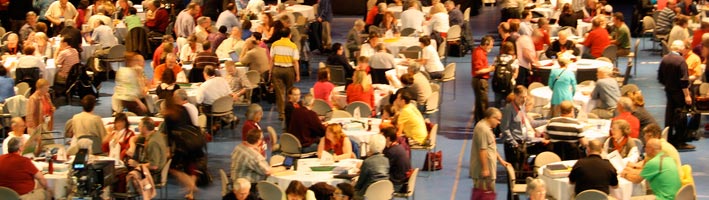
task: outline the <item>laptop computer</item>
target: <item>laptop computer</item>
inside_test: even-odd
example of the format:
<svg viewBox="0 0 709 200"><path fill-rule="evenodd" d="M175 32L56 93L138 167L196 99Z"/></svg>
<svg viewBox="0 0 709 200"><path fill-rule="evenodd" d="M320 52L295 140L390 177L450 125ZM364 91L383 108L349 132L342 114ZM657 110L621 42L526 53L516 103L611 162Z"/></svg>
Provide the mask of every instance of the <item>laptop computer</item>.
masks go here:
<svg viewBox="0 0 709 200"><path fill-rule="evenodd" d="M229 56L231 57L232 61L237 62L239 62L239 55L236 55L238 54L234 51L230 51L232 52L229 52Z"/></svg>

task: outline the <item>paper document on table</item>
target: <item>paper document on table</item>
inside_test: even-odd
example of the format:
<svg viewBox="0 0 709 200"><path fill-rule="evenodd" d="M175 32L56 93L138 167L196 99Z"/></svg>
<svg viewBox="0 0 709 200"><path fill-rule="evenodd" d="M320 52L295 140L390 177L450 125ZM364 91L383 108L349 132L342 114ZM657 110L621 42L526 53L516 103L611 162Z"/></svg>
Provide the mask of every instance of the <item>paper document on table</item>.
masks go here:
<svg viewBox="0 0 709 200"><path fill-rule="evenodd" d="M358 107L357 106L354 110L353 114L355 119L358 120L360 120L361 117L360 112L360 108Z"/></svg>
<svg viewBox="0 0 709 200"><path fill-rule="evenodd" d="M625 167L625 162L623 161L623 157L619 154L617 150L614 150L614 151L608 154L607 157L607 158L616 170L618 172L622 171Z"/></svg>
<svg viewBox="0 0 709 200"><path fill-rule="evenodd" d="M323 151L320 160L320 164L323 165L330 165L334 164L334 159L333 155L326 151Z"/></svg>

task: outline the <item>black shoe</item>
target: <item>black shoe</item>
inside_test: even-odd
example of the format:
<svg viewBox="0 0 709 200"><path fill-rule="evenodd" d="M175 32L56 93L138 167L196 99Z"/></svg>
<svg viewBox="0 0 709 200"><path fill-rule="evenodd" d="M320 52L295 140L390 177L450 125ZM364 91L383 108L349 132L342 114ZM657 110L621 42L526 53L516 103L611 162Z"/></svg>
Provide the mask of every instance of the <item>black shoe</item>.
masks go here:
<svg viewBox="0 0 709 200"><path fill-rule="evenodd" d="M678 149L683 150L692 150L696 148L695 146L690 144L685 143L680 145L679 144Z"/></svg>

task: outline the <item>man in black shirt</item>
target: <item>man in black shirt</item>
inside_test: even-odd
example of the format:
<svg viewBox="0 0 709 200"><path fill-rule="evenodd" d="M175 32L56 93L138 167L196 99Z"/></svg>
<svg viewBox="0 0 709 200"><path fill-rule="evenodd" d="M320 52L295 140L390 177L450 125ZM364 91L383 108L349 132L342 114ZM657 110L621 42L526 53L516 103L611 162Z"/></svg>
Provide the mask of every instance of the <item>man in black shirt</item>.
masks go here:
<svg viewBox="0 0 709 200"><path fill-rule="evenodd" d="M586 190L594 189L599 190L609 195L609 187L617 188L618 184L617 172L608 160L601 158L602 146L601 142L597 140L589 141L588 150L588 157L579 159L573 167L571 172L569 175L569 180L571 184L575 184L575 193L578 194Z"/></svg>
<svg viewBox="0 0 709 200"><path fill-rule="evenodd" d="M670 133L668 137L668 142L669 142L678 149L695 149L693 145L687 144L688 141L687 132L684 128L674 125L674 120L678 118L676 110L682 108L686 105L691 105L692 101L689 90L689 85L688 66L682 55L678 52L684 48L684 43L679 40L671 42L671 52L662 58L658 72L658 81L665 86L665 90L667 101L665 112L665 126L670 126Z"/></svg>
<svg viewBox="0 0 709 200"><path fill-rule="evenodd" d="M383 153L388 158L390 165L389 171L390 179L394 185L395 191L400 192L407 192L406 184L408 181L408 173L411 169L411 165L409 155L402 145L397 142L398 138L396 134L396 128L392 127L388 127L381 130L381 133L385 136L386 140L386 147Z"/></svg>

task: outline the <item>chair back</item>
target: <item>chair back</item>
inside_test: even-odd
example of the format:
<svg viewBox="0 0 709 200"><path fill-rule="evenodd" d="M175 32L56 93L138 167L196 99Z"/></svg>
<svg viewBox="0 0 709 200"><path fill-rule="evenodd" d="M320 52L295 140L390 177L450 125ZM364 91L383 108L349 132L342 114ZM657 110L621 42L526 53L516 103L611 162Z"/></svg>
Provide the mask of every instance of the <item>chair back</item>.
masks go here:
<svg viewBox="0 0 709 200"><path fill-rule="evenodd" d="M561 31L565 31L567 32L569 36L576 36L577 34L576 28L574 27L569 26L565 26L560 28L559 32Z"/></svg>
<svg viewBox="0 0 709 200"><path fill-rule="evenodd" d="M390 199L391 199L394 192L393 183L387 179L383 180L377 181L368 186L364 195L365 199L379 200Z"/></svg>
<svg viewBox="0 0 709 200"><path fill-rule="evenodd" d="M341 110L334 110L331 117L332 119L337 118L352 118L353 116L349 112Z"/></svg>
<svg viewBox="0 0 709 200"><path fill-rule="evenodd" d="M261 81L261 75L258 71L254 70L248 70L250 71L246 72L246 76L250 83L252 87L251 87L252 89L258 87L258 85Z"/></svg>
<svg viewBox="0 0 709 200"><path fill-rule="evenodd" d="M16 192L13 190L7 187L0 186L0 199L7 200L20 200L20 195Z"/></svg>
<svg viewBox="0 0 709 200"><path fill-rule="evenodd" d="M358 117L368 117L372 116L372 110L370 106L368 104L361 101L356 101L349 104L345 107L345 110L351 114L356 117L354 111L355 113L356 108L359 108L360 116Z"/></svg>
<svg viewBox="0 0 709 200"><path fill-rule="evenodd" d="M117 44L117 45L110 47L109 52L106 57L106 59L114 60L113 59L119 60L123 60L125 58L126 46L121 44Z"/></svg>
<svg viewBox="0 0 709 200"><path fill-rule="evenodd" d="M31 90L30 85L26 82L20 82L14 87L17 87L17 94L15 95L24 95L26 92Z"/></svg>
<svg viewBox="0 0 709 200"><path fill-rule="evenodd" d="M257 189L260 197L264 200L280 200L284 199L285 195L284 191L281 190L278 186L273 183L272 183L265 181L259 181L257 184Z"/></svg>
<svg viewBox="0 0 709 200"><path fill-rule="evenodd" d="M40 69L37 67L33 67L31 68L16 68L15 71L15 83L17 83L26 82L30 87L30 88L34 89L37 81L40 77ZM23 93L19 93L18 91L18 94L25 94Z"/></svg>
<svg viewBox="0 0 709 200"><path fill-rule="evenodd" d="M534 164L535 169L548 164L551 163L558 162L562 161L560 157L556 154L554 152L546 151L537 155L535 159Z"/></svg>
<svg viewBox="0 0 709 200"><path fill-rule="evenodd" d="M407 192L414 192L416 184L416 180L420 169L419 168L415 168L410 176L408 181L408 185Z"/></svg>
<svg viewBox="0 0 709 200"><path fill-rule="evenodd" d="M336 85L339 86L345 85L347 83L346 78L346 74L343 66L337 65L329 65L330 73L330 82L331 82Z"/></svg>
<svg viewBox="0 0 709 200"><path fill-rule="evenodd" d="M433 91L427 99L426 104L426 113L430 113L434 112L438 109L440 100L440 92L438 91Z"/></svg>
<svg viewBox="0 0 709 200"><path fill-rule="evenodd" d="M532 82L529 86L529 88L528 86L529 91L533 90L537 88L544 87L544 85L542 83L538 82Z"/></svg>
<svg viewBox="0 0 709 200"><path fill-rule="evenodd" d="M448 81L453 80L455 79L456 71L456 63L450 63L444 68L443 73L441 80L442 81Z"/></svg>
<svg viewBox="0 0 709 200"><path fill-rule="evenodd" d="M669 47L669 45L666 40L661 40L662 52L662 56L663 56L669 53L670 52Z"/></svg>
<svg viewBox="0 0 709 200"><path fill-rule="evenodd" d="M663 137L661 138L667 140L669 131L669 127L665 127L662 132L661 136Z"/></svg>
<svg viewBox="0 0 709 200"><path fill-rule="evenodd" d="M103 153L102 146L102 141L98 136L94 135L83 135L78 138L79 140L84 139L88 139L92 141L92 145L91 150L92 154L96 155L101 154Z"/></svg>
<svg viewBox="0 0 709 200"><path fill-rule="evenodd" d="M709 83L702 83L699 88L699 92L700 96L707 96L705 95L709 94Z"/></svg>
<svg viewBox="0 0 709 200"><path fill-rule="evenodd" d="M228 187L229 183L229 180L224 170L223 169L219 169L219 173L221 181L221 196L224 196L230 191Z"/></svg>
<svg viewBox="0 0 709 200"><path fill-rule="evenodd" d="M634 55L636 58L633 59L637 59L638 53L639 48L638 50L638 48L640 43L640 39L638 37L638 40L637 38L633 47L633 51Z"/></svg>
<svg viewBox="0 0 709 200"><path fill-rule="evenodd" d="M159 185L166 186L168 177L168 173L171 165L171 159L168 159L162 169L160 175L160 180Z"/></svg>
<svg viewBox="0 0 709 200"><path fill-rule="evenodd" d="M639 152L641 156L644 152L644 147L643 149L644 144L643 141L637 138L630 138L631 142L633 142L639 151Z"/></svg>
<svg viewBox="0 0 709 200"><path fill-rule="evenodd" d="M463 14L464 20L464 22L468 22L470 20L470 16L471 8L469 7L465 9Z"/></svg>
<svg viewBox="0 0 709 200"><path fill-rule="evenodd" d="M438 43L438 48L437 50L439 58L444 59L445 59L446 53L446 51L447 39L445 38L442 40L444 41L439 44ZM447 60L443 60L445 61Z"/></svg>
<svg viewBox="0 0 709 200"><path fill-rule="evenodd" d="M293 135L289 133L283 133L281 136L280 141L281 151L285 153L296 154L300 154L301 152L301 144L298 138Z"/></svg>
<svg viewBox="0 0 709 200"><path fill-rule="evenodd" d="M402 30L401 29L400 35L403 36L409 36L413 34L416 30L413 28L406 28Z"/></svg>
<svg viewBox="0 0 709 200"><path fill-rule="evenodd" d="M630 79L631 75L632 69L633 68L635 67L632 62L628 62L628 63L625 70L623 77L622 85L626 85Z"/></svg>
<svg viewBox="0 0 709 200"><path fill-rule="evenodd" d="M608 195L607 194L603 192L598 190L593 189L591 190L586 190L576 195L575 199L578 200L606 200L608 199Z"/></svg>
<svg viewBox="0 0 709 200"><path fill-rule="evenodd" d="M589 80L596 81L597 79L597 68L593 68L591 69L577 69L576 78L577 82L581 82Z"/></svg>
<svg viewBox="0 0 709 200"><path fill-rule="evenodd" d="M507 180L509 191L513 191L511 190L515 183L516 179L515 169L510 165L506 165L505 167L508 177L508 182Z"/></svg>
<svg viewBox="0 0 709 200"><path fill-rule="evenodd" d="M271 145L274 146L277 144L278 144L278 138L277 133L273 127L272 126L268 126L267 129L269 135L271 139Z"/></svg>
<svg viewBox="0 0 709 200"><path fill-rule="evenodd" d="M614 45L609 45L604 49L602 53L602 57L606 57L610 59L611 61L611 63L615 63L615 62L617 59L617 53L618 47Z"/></svg>
<svg viewBox="0 0 709 200"><path fill-rule="evenodd" d="M685 185L680 188L675 196L675 199L680 200L696 200L695 189L693 184L688 184L686 185Z"/></svg>
<svg viewBox="0 0 709 200"><path fill-rule="evenodd" d="M649 16L645 16L642 21L643 29L644 32L652 30L656 29L655 28L655 21L653 17Z"/></svg>
<svg viewBox="0 0 709 200"><path fill-rule="evenodd" d="M410 46L398 53L404 55L405 58L417 59L420 58L420 57L422 53L422 48L419 46Z"/></svg>
<svg viewBox="0 0 709 200"><path fill-rule="evenodd" d="M218 114L232 112L233 110L233 99L230 95L226 95L228 96L221 97L216 100L213 102L211 110L212 114Z"/></svg>
<svg viewBox="0 0 709 200"><path fill-rule="evenodd" d="M453 25L452 27L451 25L447 33L447 38L446 36L447 41L456 41L460 40L461 36L462 29L461 28L459 25Z"/></svg>
<svg viewBox="0 0 709 200"><path fill-rule="evenodd" d="M271 166L275 166L280 165L285 161L286 157L282 155L272 155L269 161L269 165Z"/></svg>
<svg viewBox="0 0 709 200"><path fill-rule="evenodd" d="M328 113L332 111L332 109L328 103L323 100L319 99L315 99L313 103L313 107L312 110L320 116L324 116Z"/></svg>

